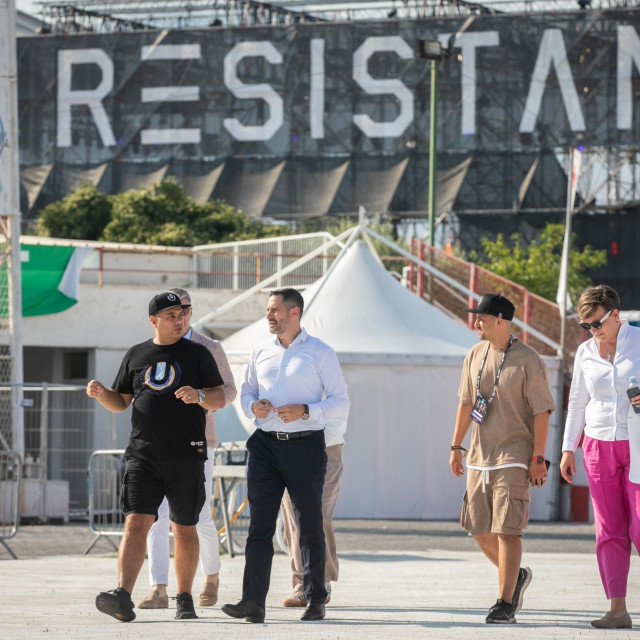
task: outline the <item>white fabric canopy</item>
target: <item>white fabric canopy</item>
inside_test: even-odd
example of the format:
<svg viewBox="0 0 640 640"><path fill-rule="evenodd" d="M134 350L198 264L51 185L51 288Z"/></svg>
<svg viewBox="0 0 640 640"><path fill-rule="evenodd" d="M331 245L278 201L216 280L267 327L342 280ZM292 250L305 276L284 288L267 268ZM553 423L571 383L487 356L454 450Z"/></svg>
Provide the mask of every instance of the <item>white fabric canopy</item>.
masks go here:
<svg viewBox="0 0 640 640"><path fill-rule="evenodd" d="M322 339L336 350L348 385L351 407L343 455L344 471L342 486L335 517L447 519L458 518L465 481L454 477L449 468L450 445L458 403L457 392L464 355L477 340L475 333L407 290L385 269L362 241L356 241L325 278L303 292L306 306L302 323L309 333ZM256 343L270 336L265 318L261 319L225 339L223 344L240 388L249 353ZM242 414L237 400L234 408L243 426L250 432L253 426ZM228 413L223 411L218 420L222 429Z"/></svg>
<svg viewBox="0 0 640 640"><path fill-rule="evenodd" d="M309 333L322 339L341 355L365 355L370 363L382 355L397 356L417 356L421 359L439 356L462 358L477 339L472 331L422 300L402 286L379 262L362 241L357 241L345 254L328 278L319 281L304 292L305 306L302 323ZM269 337L268 325L263 318L225 339L225 350L230 353L248 353L254 344Z"/></svg>

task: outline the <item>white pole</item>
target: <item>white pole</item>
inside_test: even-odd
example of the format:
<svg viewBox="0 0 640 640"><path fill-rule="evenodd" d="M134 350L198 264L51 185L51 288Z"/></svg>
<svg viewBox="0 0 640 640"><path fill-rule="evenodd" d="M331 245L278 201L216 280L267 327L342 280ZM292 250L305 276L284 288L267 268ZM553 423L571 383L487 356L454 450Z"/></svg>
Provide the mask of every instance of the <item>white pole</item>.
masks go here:
<svg viewBox="0 0 640 640"><path fill-rule="evenodd" d="M564 351L565 339L565 331L567 304L568 280L569 262L571 243L571 233L573 204L576 192L577 173L575 165L575 151L573 147L569 151L568 166L567 197L565 224L565 230L556 301L559 306L561 322L560 343L562 352Z"/></svg>
<svg viewBox="0 0 640 640"><path fill-rule="evenodd" d="M12 448L22 456L24 455L24 433L22 407L23 362L22 355L20 233L19 189L19 145L18 126L16 13L15 0L0 0L0 120L3 124L0 128L0 208L0 216L7 220L10 248L8 264L9 286L9 317L12 401Z"/></svg>
<svg viewBox="0 0 640 640"><path fill-rule="evenodd" d="M557 426L553 446L552 457L559 460L561 455L563 432L564 370L565 359L566 323L569 265L569 261L571 245L571 232L573 208L577 190L577 183L581 158L581 153L572 147L569 152L568 165L567 197L565 230L556 301L559 307L561 325L559 354L560 360L560 367L558 373L558 386L556 400L556 422ZM560 516L560 478L559 469L555 469L551 476L551 520L558 520Z"/></svg>

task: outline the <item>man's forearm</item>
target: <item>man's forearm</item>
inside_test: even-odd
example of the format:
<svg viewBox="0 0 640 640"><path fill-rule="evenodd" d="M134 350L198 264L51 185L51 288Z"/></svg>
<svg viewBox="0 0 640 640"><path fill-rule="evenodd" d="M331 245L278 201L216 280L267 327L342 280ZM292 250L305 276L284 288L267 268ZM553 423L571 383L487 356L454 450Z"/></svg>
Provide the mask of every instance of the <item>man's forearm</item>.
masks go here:
<svg viewBox="0 0 640 640"><path fill-rule="evenodd" d="M199 404L206 410L215 410L223 408L226 404L226 398L223 386L212 388L202 389L205 395L205 401Z"/></svg>
<svg viewBox="0 0 640 640"><path fill-rule="evenodd" d="M550 414L547 410L545 412L535 415L533 421L534 442L533 455L544 455L548 435L549 421Z"/></svg>
<svg viewBox="0 0 640 640"><path fill-rule="evenodd" d="M103 388L100 394L96 398L101 405L106 409L112 412L121 412L126 410L130 403L125 402L125 401L121 394L113 389Z"/></svg>
<svg viewBox="0 0 640 640"><path fill-rule="evenodd" d="M472 405L467 405L459 402L456 418L455 426L452 441L452 446L460 446L465 437L468 430L471 424L471 418L470 414L472 409Z"/></svg>

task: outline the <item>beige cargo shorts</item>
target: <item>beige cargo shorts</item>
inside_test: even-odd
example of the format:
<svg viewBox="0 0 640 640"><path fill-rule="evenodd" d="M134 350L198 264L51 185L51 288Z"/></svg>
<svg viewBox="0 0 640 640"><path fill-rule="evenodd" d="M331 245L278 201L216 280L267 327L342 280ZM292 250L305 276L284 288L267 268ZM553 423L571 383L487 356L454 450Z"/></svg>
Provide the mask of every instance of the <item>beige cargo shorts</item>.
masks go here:
<svg viewBox="0 0 640 640"><path fill-rule="evenodd" d="M462 527L472 535L490 533L509 535L521 535L528 524L530 495L528 477L528 471L520 467L509 467L490 471L480 471L467 468L467 489L464 495L460 522ZM483 489L483 474L484 476L484 492Z"/></svg>

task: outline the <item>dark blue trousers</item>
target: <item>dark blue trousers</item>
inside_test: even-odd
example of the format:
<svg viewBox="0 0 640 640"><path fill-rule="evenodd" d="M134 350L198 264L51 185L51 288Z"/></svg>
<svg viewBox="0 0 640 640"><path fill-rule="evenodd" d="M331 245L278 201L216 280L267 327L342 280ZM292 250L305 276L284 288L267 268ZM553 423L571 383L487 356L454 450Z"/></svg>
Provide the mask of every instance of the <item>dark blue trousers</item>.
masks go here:
<svg viewBox="0 0 640 640"><path fill-rule="evenodd" d="M325 584L325 544L322 513L322 496L327 460L323 430L304 438L289 440L277 440L269 437L257 429L247 442L249 454L247 474L248 494L250 509L250 523L245 554L246 560L243 583L243 599L249 599L264 607L269 585L274 550L273 543L278 512L285 488L289 491L300 532L300 546L304 569L304 592L308 602L324 603L327 595Z"/></svg>

